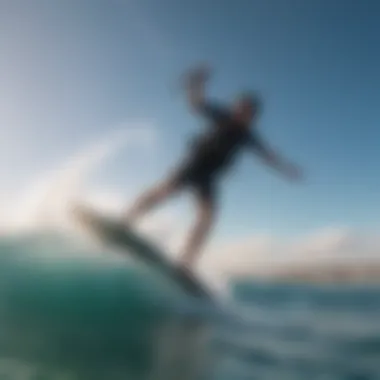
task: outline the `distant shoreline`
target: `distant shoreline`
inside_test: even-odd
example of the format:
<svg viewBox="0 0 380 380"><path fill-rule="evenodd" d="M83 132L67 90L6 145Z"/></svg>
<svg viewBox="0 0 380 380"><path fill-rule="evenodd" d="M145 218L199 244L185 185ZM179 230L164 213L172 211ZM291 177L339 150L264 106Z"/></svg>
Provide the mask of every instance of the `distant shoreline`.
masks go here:
<svg viewBox="0 0 380 380"><path fill-rule="evenodd" d="M380 284L380 261L375 262L357 263L349 263L343 264L339 263L305 264L296 264L272 268L266 268L258 271L254 277L260 279L268 281L269 280L277 282L311 283L320 284ZM251 277L244 274L236 277L240 280L246 278Z"/></svg>

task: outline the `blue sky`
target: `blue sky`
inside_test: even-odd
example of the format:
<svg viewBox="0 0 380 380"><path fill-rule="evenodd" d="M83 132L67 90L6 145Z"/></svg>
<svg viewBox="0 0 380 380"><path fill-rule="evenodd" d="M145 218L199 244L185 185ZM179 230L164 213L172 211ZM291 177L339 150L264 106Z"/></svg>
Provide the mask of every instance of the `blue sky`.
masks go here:
<svg viewBox="0 0 380 380"><path fill-rule="evenodd" d="M380 188L379 165L380 53L378 41L380 33L380 5L377 1L325 0L312 1L296 0L181 1L175 0L67 0L63 1L39 0L5 0L0 3L0 171L2 188L8 190L22 187L39 172L47 169L90 141L111 132L116 126L129 121L147 121L155 123L160 139L160 152L153 167L146 168L145 181L154 181L179 158L189 136L202 126L188 111L175 80L183 69L199 61L209 61L215 68L215 75L210 86L210 96L227 101L241 88L259 89L265 100L265 111L260 123L261 134L273 145L305 169L306 178L303 184L288 183L264 168L248 154L244 156L231 177L222 188L219 233L235 235L256 231L269 231L286 236L333 225L370 230L379 227L376 204ZM130 180L123 172L125 153L121 152L99 176L99 180L124 190ZM144 160L143 155L136 154L136 160Z"/></svg>

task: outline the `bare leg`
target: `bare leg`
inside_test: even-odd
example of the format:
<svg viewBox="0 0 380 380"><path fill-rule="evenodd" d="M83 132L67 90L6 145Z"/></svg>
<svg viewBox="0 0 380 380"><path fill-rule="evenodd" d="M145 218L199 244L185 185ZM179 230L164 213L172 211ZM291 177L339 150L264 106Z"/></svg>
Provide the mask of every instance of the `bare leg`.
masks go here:
<svg viewBox="0 0 380 380"><path fill-rule="evenodd" d="M213 203L209 200L201 197L197 197L197 203L198 208L197 213L197 217L194 225L191 231L181 259L181 263L185 268L189 269L193 266L196 259L200 252L200 250L208 237L212 226L213 225L214 215L215 212Z"/></svg>
<svg viewBox="0 0 380 380"><path fill-rule="evenodd" d="M174 192L178 190L178 185L177 187L176 182L170 179L143 193L139 198L138 198L130 210L127 211L124 218L127 223L132 223L138 218L142 216L146 213L150 211L159 204L174 194Z"/></svg>

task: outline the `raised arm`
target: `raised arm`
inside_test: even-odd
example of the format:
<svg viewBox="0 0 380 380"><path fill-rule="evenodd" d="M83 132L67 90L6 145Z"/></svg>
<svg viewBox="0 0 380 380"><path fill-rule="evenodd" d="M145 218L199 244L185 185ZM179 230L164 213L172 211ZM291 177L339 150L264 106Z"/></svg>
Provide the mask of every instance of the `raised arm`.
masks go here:
<svg viewBox="0 0 380 380"><path fill-rule="evenodd" d="M190 70L185 76L185 90L188 102L191 107L195 112L203 114L206 107L205 88L206 82L208 81L210 74L210 70L207 66L203 65L204 66L199 66L194 69Z"/></svg>
<svg viewBox="0 0 380 380"><path fill-rule="evenodd" d="M229 117L229 114L226 108L222 105L208 99L205 95L205 87L210 75L210 68L204 65L203 66L199 66L192 70L186 73L184 84L188 103L193 111L209 120L214 122L215 125L219 125L222 120Z"/></svg>

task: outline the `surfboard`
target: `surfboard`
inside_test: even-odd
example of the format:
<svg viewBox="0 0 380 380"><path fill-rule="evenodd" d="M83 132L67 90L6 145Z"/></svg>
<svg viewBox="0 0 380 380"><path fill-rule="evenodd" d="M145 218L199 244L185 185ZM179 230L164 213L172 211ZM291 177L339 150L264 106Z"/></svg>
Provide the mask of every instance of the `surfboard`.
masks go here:
<svg viewBox="0 0 380 380"><path fill-rule="evenodd" d="M214 298L211 293L194 275L171 262L158 248L146 239L142 237L129 226L127 226L116 219L110 218L91 208L81 205L76 205L73 209L73 214L76 220L107 244L114 246L127 251L138 259L146 262L172 279L188 294L208 301L214 303Z"/></svg>

